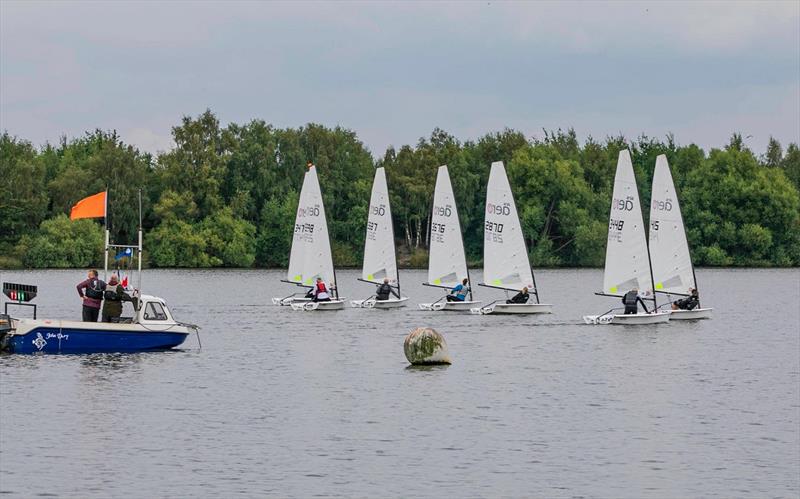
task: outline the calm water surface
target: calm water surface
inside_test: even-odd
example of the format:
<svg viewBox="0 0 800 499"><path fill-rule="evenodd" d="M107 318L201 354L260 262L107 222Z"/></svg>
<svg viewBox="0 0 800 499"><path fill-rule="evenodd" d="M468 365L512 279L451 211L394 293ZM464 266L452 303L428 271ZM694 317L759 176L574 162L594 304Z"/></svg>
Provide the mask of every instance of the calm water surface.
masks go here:
<svg viewBox="0 0 800 499"><path fill-rule="evenodd" d="M715 308L714 320L644 327L582 326L581 315L603 312L617 303L591 294L602 285L600 270L552 270L536 274L545 302L555 303L555 314L541 317L470 316L417 311L416 303L439 298L437 290L420 286L424 273L406 270L402 275L412 307L391 311L349 309L341 312L308 313L272 306L269 298L293 292L276 271L148 271L143 279L146 292L167 298L177 319L201 324L202 350L193 336L176 352L127 355L0 356L0 492L10 497L304 497L319 496L374 497L599 497L603 498L742 497L797 497L800 492L800 270L698 270L704 304ZM40 317L80 318L80 302L74 289L84 271L2 272L1 280L39 285ZM409 369L402 350L403 337L416 326L432 326L445 335L455 362L451 367ZM339 271L340 287L349 298L367 298L373 288L355 281L356 271ZM489 302L503 293L478 288L476 297Z"/></svg>

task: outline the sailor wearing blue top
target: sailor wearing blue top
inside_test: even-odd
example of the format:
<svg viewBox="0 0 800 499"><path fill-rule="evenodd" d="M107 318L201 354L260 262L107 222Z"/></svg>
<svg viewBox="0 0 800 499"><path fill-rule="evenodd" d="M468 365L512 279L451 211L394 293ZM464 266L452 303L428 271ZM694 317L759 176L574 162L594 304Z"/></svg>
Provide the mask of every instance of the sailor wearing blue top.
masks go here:
<svg viewBox="0 0 800 499"><path fill-rule="evenodd" d="M449 295L446 296L446 300L449 302L457 301L464 302L467 296L470 291L470 287L468 285L468 279L464 278L461 284L456 285L451 291Z"/></svg>

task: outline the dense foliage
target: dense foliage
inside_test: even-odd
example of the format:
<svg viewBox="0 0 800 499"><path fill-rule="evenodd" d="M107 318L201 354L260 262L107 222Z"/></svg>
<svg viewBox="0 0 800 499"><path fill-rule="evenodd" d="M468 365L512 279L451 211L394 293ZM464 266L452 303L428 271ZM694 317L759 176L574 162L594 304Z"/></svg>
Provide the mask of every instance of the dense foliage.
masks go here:
<svg viewBox="0 0 800 499"><path fill-rule="evenodd" d="M573 131L549 133L534 140L509 129L465 143L439 129L415 145L389 149L376 161L352 131L311 124L300 129L278 129L260 120L222 127L213 112L207 111L196 118L186 117L171 131L176 147L155 157L123 143L115 132L93 131L84 137L38 148L5 132L0 138L0 266L55 267L89 266L101 263L103 236L100 220L69 221L66 215L77 200L108 188L112 241L135 244L138 221L137 192L142 189L147 263L161 267L278 267L287 265L296 205L307 159L318 166L337 265L360 265L373 168L386 166L401 264L425 265L435 168L448 164L458 204L468 257L474 264L481 260L485 188L491 162L501 160L506 164L534 265L600 266L604 259L607 218L618 151L630 148L642 198L648 200L656 155L667 154L678 190L694 259L700 265L800 265L800 149L793 143L785 149L773 139L762 156L756 156L735 133L726 147L705 152L695 145L679 146L668 136L666 142L643 137L631 142L620 136L580 144Z"/></svg>

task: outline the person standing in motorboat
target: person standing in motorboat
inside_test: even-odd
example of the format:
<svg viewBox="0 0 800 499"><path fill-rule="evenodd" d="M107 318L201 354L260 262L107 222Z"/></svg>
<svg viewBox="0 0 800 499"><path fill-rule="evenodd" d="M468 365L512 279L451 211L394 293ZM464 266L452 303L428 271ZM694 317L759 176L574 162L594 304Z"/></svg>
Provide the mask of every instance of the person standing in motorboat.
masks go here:
<svg viewBox="0 0 800 499"><path fill-rule="evenodd" d="M78 284L76 287L83 304L82 311L82 320L85 322L97 322L101 307L103 295L106 285L103 281L99 279L97 270L93 269L88 271L87 275L87 279Z"/></svg>
<svg viewBox="0 0 800 499"><path fill-rule="evenodd" d="M624 314L626 315L638 313L638 304L641 304L644 309L646 313L650 313L647 308L639 293L638 289L634 288L626 293L622 298L622 302L625 306Z"/></svg>
<svg viewBox="0 0 800 499"><path fill-rule="evenodd" d="M399 300L400 296L399 295L390 284L388 278L384 278L383 283L378 286L376 292L376 300L383 301L389 300L391 295L395 295Z"/></svg>
<svg viewBox="0 0 800 499"><path fill-rule="evenodd" d="M697 289L693 288L689 288L690 295L687 297L676 301L672 303L672 310L693 310L699 306L699 293Z"/></svg>
<svg viewBox="0 0 800 499"><path fill-rule="evenodd" d="M331 300L328 288L324 282L321 277L317 277L315 285L313 289L313 295L312 302L326 302Z"/></svg>
<svg viewBox="0 0 800 499"><path fill-rule="evenodd" d="M529 298L529 291L527 287L523 287L521 291L510 299L506 300L506 304L524 304L528 302Z"/></svg>
<svg viewBox="0 0 800 499"><path fill-rule="evenodd" d="M122 314L123 306L122 301L132 301L135 309L136 307L136 299L127 294L124 287L119 283L117 275L113 273L103 294L104 298L102 309L102 322L119 322L119 318Z"/></svg>
<svg viewBox="0 0 800 499"><path fill-rule="evenodd" d="M447 302L461 302L465 301L467 296L470 291L470 287L468 285L468 279L464 278L461 284L456 285L446 297Z"/></svg>

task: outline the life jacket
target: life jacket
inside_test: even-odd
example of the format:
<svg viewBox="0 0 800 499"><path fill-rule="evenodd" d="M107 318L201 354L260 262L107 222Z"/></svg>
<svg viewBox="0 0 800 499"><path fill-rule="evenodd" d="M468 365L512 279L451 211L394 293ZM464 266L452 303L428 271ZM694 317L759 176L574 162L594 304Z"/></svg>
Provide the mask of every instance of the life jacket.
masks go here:
<svg viewBox="0 0 800 499"><path fill-rule="evenodd" d="M93 279L89 285L86 289L85 294L88 298L97 299L103 299L103 292L106 288L106 283L101 280L97 279Z"/></svg>
<svg viewBox="0 0 800 499"><path fill-rule="evenodd" d="M376 294L376 296L380 299L388 299L389 296L391 292L391 287L390 285L386 283L382 283L378 288Z"/></svg>
<svg viewBox="0 0 800 499"><path fill-rule="evenodd" d="M321 281L316 283L316 287L317 293L326 293L328 292L324 282L321 282Z"/></svg>
<svg viewBox="0 0 800 499"><path fill-rule="evenodd" d="M112 301L121 301L122 297L117 293L117 289L119 284L107 287L103 295L105 300Z"/></svg>
<svg viewBox="0 0 800 499"><path fill-rule="evenodd" d="M638 293L635 291L628 291L624 296L622 300L623 304L627 306L635 306L637 305L637 301Z"/></svg>

